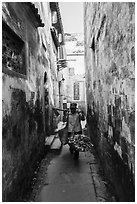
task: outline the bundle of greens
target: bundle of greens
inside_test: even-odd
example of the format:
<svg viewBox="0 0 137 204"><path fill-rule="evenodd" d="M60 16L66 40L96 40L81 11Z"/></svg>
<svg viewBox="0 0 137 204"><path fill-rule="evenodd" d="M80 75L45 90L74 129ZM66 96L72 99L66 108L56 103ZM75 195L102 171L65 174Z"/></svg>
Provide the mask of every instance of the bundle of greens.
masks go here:
<svg viewBox="0 0 137 204"><path fill-rule="evenodd" d="M85 151L92 151L93 147L93 145L88 137L84 135L78 134L79 135L74 135L69 138L68 140L68 144L75 146L75 148L79 150L80 151L84 152Z"/></svg>

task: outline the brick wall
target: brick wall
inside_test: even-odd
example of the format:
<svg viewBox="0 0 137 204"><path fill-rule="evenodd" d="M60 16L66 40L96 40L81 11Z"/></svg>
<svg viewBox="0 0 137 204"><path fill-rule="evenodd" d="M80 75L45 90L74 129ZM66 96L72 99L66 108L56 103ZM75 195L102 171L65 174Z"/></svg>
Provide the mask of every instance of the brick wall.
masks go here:
<svg viewBox="0 0 137 204"><path fill-rule="evenodd" d="M120 201L134 201L134 187L135 165L135 160L134 156L135 150L135 69L135 3L93 3L89 2L84 4L84 19L85 25L84 29L85 35L85 55L86 77L87 106L87 116L89 133L91 138L94 143L105 170L106 174L115 187L116 193Z"/></svg>

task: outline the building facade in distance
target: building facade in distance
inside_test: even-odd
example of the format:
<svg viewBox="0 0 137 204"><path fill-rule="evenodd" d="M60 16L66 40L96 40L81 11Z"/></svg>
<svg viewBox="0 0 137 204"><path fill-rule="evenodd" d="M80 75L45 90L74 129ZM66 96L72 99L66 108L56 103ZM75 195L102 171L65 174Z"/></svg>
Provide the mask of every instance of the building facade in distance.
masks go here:
<svg viewBox="0 0 137 204"><path fill-rule="evenodd" d="M77 33L71 34L67 34L66 32L65 37L65 43L67 58L67 68L62 71L64 72L63 74L65 79L64 84L64 96L66 100L67 98L68 108L70 103L71 102L75 102L77 103L79 108L85 111L85 83L84 64L84 39L83 34Z"/></svg>

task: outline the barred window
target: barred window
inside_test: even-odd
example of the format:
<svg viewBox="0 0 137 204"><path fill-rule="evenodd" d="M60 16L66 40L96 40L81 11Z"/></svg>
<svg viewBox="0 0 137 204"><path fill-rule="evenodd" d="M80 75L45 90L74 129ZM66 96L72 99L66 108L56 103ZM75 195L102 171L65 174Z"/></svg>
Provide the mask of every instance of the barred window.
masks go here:
<svg viewBox="0 0 137 204"><path fill-rule="evenodd" d="M8 70L16 72L21 74L26 75L25 57L25 44L23 40L12 30L11 29L4 21L2 24L2 62L3 68L7 69Z"/></svg>

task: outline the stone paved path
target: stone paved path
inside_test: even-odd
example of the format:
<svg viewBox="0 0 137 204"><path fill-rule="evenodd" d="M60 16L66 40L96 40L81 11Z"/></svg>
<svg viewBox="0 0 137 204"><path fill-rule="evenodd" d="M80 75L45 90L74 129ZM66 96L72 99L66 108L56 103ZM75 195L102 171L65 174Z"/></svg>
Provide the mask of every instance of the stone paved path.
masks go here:
<svg viewBox="0 0 137 204"><path fill-rule="evenodd" d="M74 160L73 159L71 154L70 154L68 146L67 145L63 147L61 154L52 159L47 171L46 185L42 188L40 194L37 199L36 201L39 202L95 202L96 198L94 186L91 174L90 166L89 163L91 160L87 153L80 153L80 157L78 161Z"/></svg>
<svg viewBox="0 0 137 204"><path fill-rule="evenodd" d="M114 195L108 186L108 184L105 180L103 175L101 175L99 163L98 163L94 152L80 152L80 156L78 161L73 160L71 153L70 155L68 144L61 149L60 154L54 154L54 152L49 153L41 162L38 170L34 179L34 184L32 192L30 198L24 201L37 202L112 202L116 201Z"/></svg>

